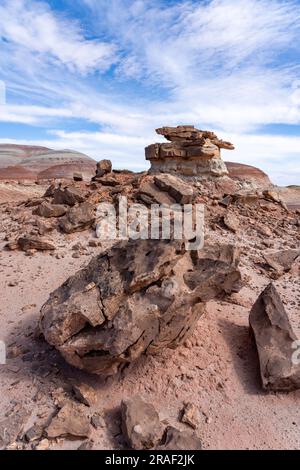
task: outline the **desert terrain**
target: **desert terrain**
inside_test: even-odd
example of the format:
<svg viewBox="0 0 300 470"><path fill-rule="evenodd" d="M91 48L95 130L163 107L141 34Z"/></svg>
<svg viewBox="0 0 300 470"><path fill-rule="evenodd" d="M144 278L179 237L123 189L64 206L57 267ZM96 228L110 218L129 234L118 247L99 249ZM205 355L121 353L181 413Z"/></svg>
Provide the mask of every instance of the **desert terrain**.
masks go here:
<svg viewBox="0 0 300 470"><path fill-rule="evenodd" d="M203 141L191 130L162 131L171 144L153 144L160 147L145 149L152 166L149 172L137 173L113 170L107 161L95 165L90 179L85 162L67 169L76 173L77 178L54 176L43 160L42 179L36 164L20 165L34 173L34 178L19 179L7 173L0 183L0 338L7 346L7 362L0 366L0 448L16 450L167 448L194 448L198 445L205 449L300 449L300 365L288 373L284 367L265 375L262 363L263 355L282 354L291 339L279 320L273 333L266 328L264 343L258 341L254 322L249 328L249 315L262 292L272 282L279 294L289 323L296 337L300 339L300 292L299 267L300 245L300 191L296 188L276 188L262 171L240 164L226 166L219 156L219 148L230 149L229 144L204 134ZM149 343L157 345L155 352L143 344L137 349L126 327L127 321L135 327L136 310L118 326L111 319L111 337L117 339L103 348L90 345L86 357L72 348L72 340L85 341L78 327L63 345L58 338L73 327L71 315L62 319L72 308L70 292L77 294L83 274L76 278L78 272L98 260L101 280L107 274L99 261L109 253L113 269L120 270L117 257L109 251L116 243L97 239L95 229L96 218L90 214L100 202L108 201L116 205L119 195L125 195L131 203L145 204L183 201L205 204L205 250L212 246L214 253L203 255L210 269L215 266L206 285L205 272L196 273L197 307L200 298L201 315L195 320L187 315L188 328L181 340L172 338L169 345L156 337ZM146 268L147 263L143 247L144 241L139 241L132 259L133 272ZM124 306L136 295L143 308L148 282L133 294L124 288ZM184 253L172 270L161 274L157 286L161 290L161 281L176 276L188 255ZM142 405L138 417L133 410L140 400L152 406L149 412L156 424L146 423ZM178 442L167 444L163 436L170 427L179 431ZM201 162L199 174L186 174L195 164L195 154ZM122 341L131 347L120 355L115 353ZM131 420L145 431L133 431L130 427ZM96 334L106 327L107 320L95 327ZM109 296L104 317L114 301ZM92 334L93 321L89 320L87 334ZM270 341L272 348L268 349L268 334L274 335ZM96 312L96 304L91 295L92 310ZM70 276L74 276L66 287L61 288ZM159 263L154 247L151 256ZM198 279L202 279L204 288L201 292ZM108 287L114 283L112 275L108 282ZM185 287L178 297L186 295ZM80 357L77 367L72 365ZM95 276L93 289L98 283Z"/></svg>

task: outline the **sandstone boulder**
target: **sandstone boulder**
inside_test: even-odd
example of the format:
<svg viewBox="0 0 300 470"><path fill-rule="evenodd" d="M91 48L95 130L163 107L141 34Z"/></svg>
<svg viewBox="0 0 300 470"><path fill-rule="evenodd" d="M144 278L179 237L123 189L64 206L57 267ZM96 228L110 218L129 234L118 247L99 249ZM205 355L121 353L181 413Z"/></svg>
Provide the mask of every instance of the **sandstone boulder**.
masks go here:
<svg viewBox="0 0 300 470"><path fill-rule="evenodd" d="M253 332L257 347L260 365L260 370L263 387L268 390L281 391L290 391L300 387L300 361L294 357L295 349L295 341L297 341L297 337L294 332L286 309L275 285L271 283L261 294L251 310L249 321ZM294 309L298 308L295 305Z"/></svg>
<svg viewBox="0 0 300 470"><path fill-rule="evenodd" d="M279 276L286 272L290 271L293 267L293 266L300 257L300 249L289 249L287 250L282 250L274 252L268 253L264 253L264 258L266 262L275 272Z"/></svg>
<svg viewBox="0 0 300 470"><path fill-rule="evenodd" d="M165 347L174 348L183 342L192 332L198 320L205 310L205 301L239 290L240 286L240 274L236 266L231 262L221 261L223 249L217 248L205 251L201 254L194 252L184 252L181 243L176 242L149 240L132 241L119 243L110 250L92 259L89 265L66 281L62 286L52 293L46 304L42 307L40 325L46 340L57 348L68 362L77 367L98 374L114 374L120 368L136 359L145 352L153 353Z"/></svg>
<svg viewBox="0 0 300 470"><path fill-rule="evenodd" d="M94 206L87 202L85 202L69 209L66 215L59 220L59 226L63 232L67 233L71 233L84 230L92 226L95 221L95 213Z"/></svg>
<svg viewBox="0 0 300 470"><path fill-rule="evenodd" d="M45 201L44 201L32 212L35 214L46 218L59 217L64 216L67 211L67 207L63 205L59 204L50 204L49 202Z"/></svg>
<svg viewBox="0 0 300 470"><path fill-rule="evenodd" d="M102 177L103 176L106 174L111 173L112 169L112 162L109 160L106 159L99 161L97 164L96 176Z"/></svg>
<svg viewBox="0 0 300 470"><path fill-rule="evenodd" d="M86 198L85 196L80 189L77 188L72 186L70 186L63 189L60 187L54 190L53 195L53 203L63 205L74 206L75 204L84 202Z"/></svg>

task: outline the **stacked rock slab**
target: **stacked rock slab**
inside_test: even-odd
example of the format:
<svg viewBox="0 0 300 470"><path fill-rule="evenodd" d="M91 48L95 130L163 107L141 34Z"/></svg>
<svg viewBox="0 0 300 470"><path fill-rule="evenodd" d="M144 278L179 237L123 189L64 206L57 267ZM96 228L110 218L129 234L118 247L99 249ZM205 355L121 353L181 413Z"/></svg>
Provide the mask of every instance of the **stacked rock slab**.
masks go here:
<svg viewBox="0 0 300 470"><path fill-rule="evenodd" d="M157 134L164 136L171 143L158 143L150 145L145 149L146 153L146 159L151 162L151 173L163 172L164 173L173 173L190 177L205 176L213 176L218 177L228 175L228 170L221 158L220 148L231 150L235 149L231 143L220 140L213 132L199 130L192 126L186 126L168 127L160 128L156 130Z"/></svg>

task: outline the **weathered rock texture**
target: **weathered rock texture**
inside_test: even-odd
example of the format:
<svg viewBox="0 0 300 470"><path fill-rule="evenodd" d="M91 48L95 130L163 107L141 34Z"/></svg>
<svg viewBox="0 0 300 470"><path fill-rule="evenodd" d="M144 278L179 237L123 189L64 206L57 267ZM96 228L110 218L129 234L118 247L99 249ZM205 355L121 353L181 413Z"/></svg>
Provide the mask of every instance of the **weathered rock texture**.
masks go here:
<svg viewBox="0 0 300 470"><path fill-rule="evenodd" d="M123 433L131 448L138 450L147 449L151 449L157 445L162 439L164 428L159 418L159 415L152 404L146 402L138 395L122 401L121 408Z"/></svg>
<svg viewBox="0 0 300 470"><path fill-rule="evenodd" d="M228 171L225 164L222 160L220 150L222 148L231 150L235 148L231 143L222 141L212 132L199 130L192 126L180 126L176 127L164 127L156 130L157 133L163 136L172 143L155 144L151 145L146 148L146 159L151 162L151 167L150 172L155 173L159 172L168 173L174 173L186 176L220 176L227 175Z"/></svg>
<svg viewBox="0 0 300 470"><path fill-rule="evenodd" d="M260 363L260 369L263 386L266 390L283 391L290 391L300 387L300 367L299 356L295 349L295 341L298 339L292 327L289 316L287 312L288 307L284 306L281 296L275 286L272 282L261 294L251 310L249 321L255 337ZM291 308L298 309L295 306Z"/></svg>
<svg viewBox="0 0 300 470"><path fill-rule="evenodd" d="M113 374L123 365L130 363L146 352L153 353L163 348L175 348L184 341L193 330L200 316L204 313L206 301L239 290L241 277L237 264L238 252L229 245L208 247L200 252L184 252L178 242L139 240L120 243L108 251L94 258L87 267L68 279L62 286L52 293L46 304L42 307L40 325L46 340L57 348L69 363L79 368L98 374Z"/></svg>

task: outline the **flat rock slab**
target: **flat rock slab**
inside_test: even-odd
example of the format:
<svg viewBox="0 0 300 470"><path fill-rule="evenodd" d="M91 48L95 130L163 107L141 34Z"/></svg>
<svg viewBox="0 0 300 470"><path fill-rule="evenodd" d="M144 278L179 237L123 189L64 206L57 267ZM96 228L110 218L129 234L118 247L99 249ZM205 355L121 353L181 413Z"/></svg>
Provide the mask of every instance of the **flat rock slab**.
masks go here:
<svg viewBox="0 0 300 470"><path fill-rule="evenodd" d="M156 186L163 191L166 191L170 196L174 198L177 203L184 204L189 204L193 201L194 195L194 191L189 185L179 178L173 175L167 174L163 174L154 177L154 181Z"/></svg>

